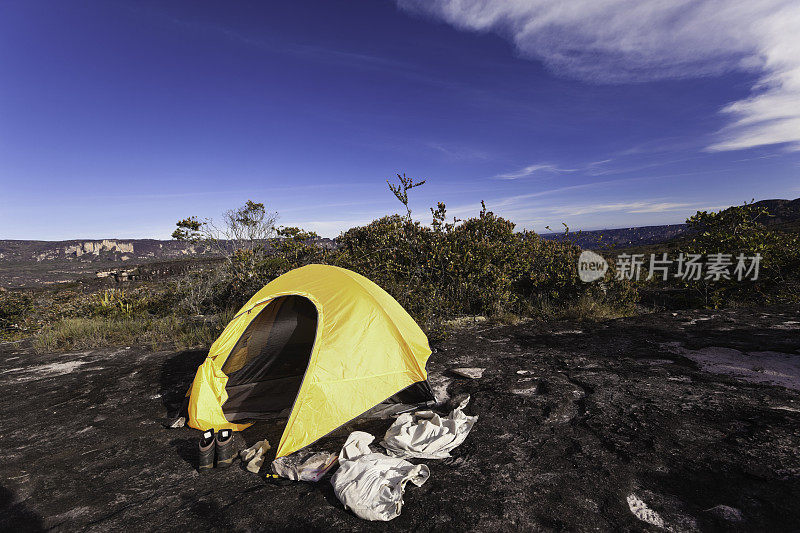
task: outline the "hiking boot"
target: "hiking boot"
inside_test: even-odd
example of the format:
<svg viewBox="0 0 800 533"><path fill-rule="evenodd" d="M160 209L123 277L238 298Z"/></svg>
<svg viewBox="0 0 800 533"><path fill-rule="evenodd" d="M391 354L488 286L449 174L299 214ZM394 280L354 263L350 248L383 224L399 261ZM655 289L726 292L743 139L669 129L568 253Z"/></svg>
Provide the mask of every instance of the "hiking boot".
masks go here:
<svg viewBox="0 0 800 533"><path fill-rule="evenodd" d="M229 429L223 429L218 432L216 438L216 462L218 468L225 468L231 465L236 454L233 445L233 432Z"/></svg>
<svg viewBox="0 0 800 533"><path fill-rule="evenodd" d="M199 471L203 472L203 471L211 469L214 467L215 444L214 430L212 429L204 432L199 442Z"/></svg>

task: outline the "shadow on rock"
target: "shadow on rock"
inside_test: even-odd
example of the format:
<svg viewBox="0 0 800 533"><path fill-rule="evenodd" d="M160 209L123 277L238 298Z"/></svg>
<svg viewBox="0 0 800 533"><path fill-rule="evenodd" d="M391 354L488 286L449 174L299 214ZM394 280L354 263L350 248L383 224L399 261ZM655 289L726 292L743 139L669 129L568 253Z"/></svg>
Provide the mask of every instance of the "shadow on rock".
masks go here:
<svg viewBox="0 0 800 533"><path fill-rule="evenodd" d="M160 377L161 399L169 417L177 416L178 412L183 404L187 392L194 378L198 367L207 356L207 352L203 350L190 350L179 352L167 359L162 365Z"/></svg>
<svg viewBox="0 0 800 533"><path fill-rule="evenodd" d="M192 467L192 468L197 469L199 468L198 445L198 439L181 438L172 440L168 443L174 447L178 455Z"/></svg>
<svg viewBox="0 0 800 533"><path fill-rule="evenodd" d="M38 515L28 509L24 502L20 502L14 503L14 496L13 492L0 485L0 531L30 531L32 532L45 531L44 523Z"/></svg>
<svg viewBox="0 0 800 533"><path fill-rule="evenodd" d="M797 483L789 479L782 479L764 474L756 478L746 471L754 466L738 461L723 463L718 449L714 455L706 456L699 453L693 464L688 464L683 468L677 468L667 473L652 473L651 480L661 493L671 495L696 510L701 531L742 531L756 529L767 531L782 531L795 530L794 526L800 523L800 512L796 504L798 492Z"/></svg>
<svg viewBox="0 0 800 533"><path fill-rule="evenodd" d="M313 485L312 489L308 491L316 490L320 492L327 504L335 508L343 509L343 505L335 494L334 489L330 481L331 476L326 476L323 480Z"/></svg>
<svg viewBox="0 0 800 533"><path fill-rule="evenodd" d="M199 499L184 497L184 501L195 517L208 526L214 528L232 530L234 525L229 518L226 512L225 506L220 504L213 496L206 496Z"/></svg>

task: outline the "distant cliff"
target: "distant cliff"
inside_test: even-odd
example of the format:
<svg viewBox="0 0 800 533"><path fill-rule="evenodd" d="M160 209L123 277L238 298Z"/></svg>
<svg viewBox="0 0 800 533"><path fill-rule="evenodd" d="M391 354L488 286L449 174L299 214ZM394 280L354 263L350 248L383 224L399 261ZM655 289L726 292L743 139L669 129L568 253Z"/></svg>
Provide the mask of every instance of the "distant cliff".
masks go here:
<svg viewBox="0 0 800 533"><path fill-rule="evenodd" d="M130 261L134 262L165 259L173 259L196 255L207 256L212 254L205 246L176 241L164 241L148 239L121 240L116 239L97 240L39 241L9 240L0 240L0 260L20 262L35 261L74 261L87 262Z"/></svg>
<svg viewBox="0 0 800 533"><path fill-rule="evenodd" d="M586 249L615 247L620 248L660 243L683 235L689 229L687 224L666 225L609 229L573 232L566 235L562 233L550 233L540 235L544 239L561 241L568 239L574 241L582 248Z"/></svg>
<svg viewBox="0 0 800 533"><path fill-rule="evenodd" d="M542 238L559 241L569 239L577 243L580 247L585 249L614 247L619 248L656 244L677 238L686 234L690 229L687 224L666 225L620 228L573 232L567 235L560 233L541 234ZM780 226L786 229L797 231L800 220L800 198L793 200L778 199L762 200L754 203L753 205L766 208L771 216L763 222L771 226Z"/></svg>
<svg viewBox="0 0 800 533"><path fill-rule="evenodd" d="M130 279L129 274L136 269L141 279L148 279L158 275L186 270L186 261L193 263L199 260L213 260L217 252L205 245L171 240L139 239L101 239L97 240L42 241L0 240L0 287L36 287L71 282L81 278L91 279L97 276L116 279L120 276ZM329 247L334 246L332 239L318 239L318 246ZM145 268L135 269L138 265L149 265Z"/></svg>

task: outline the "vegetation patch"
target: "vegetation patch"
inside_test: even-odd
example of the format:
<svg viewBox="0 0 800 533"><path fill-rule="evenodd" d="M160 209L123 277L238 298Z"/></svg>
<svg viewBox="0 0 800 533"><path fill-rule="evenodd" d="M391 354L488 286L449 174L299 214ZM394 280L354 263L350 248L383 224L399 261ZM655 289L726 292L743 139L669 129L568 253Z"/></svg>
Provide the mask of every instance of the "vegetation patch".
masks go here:
<svg viewBox="0 0 800 533"><path fill-rule="evenodd" d="M210 346L228 322L222 317L211 317L200 321L170 315L169 317L110 317L66 318L42 329L34 338L34 348L39 352L50 352L60 350L74 350L126 345L145 346L154 350L168 348L181 349L202 346Z"/></svg>
<svg viewBox="0 0 800 533"><path fill-rule="evenodd" d="M390 191L403 205L404 214L389 215L342 233L332 246L318 246L316 234L296 227L277 226L277 213L268 212L264 204L251 201L226 213L221 223L192 216L179 221L173 237L213 251L222 259L201 262L164 282L133 282L128 290L108 289L93 292L78 284L50 290L13 290L0 292L0 338L7 341L35 335L35 347L42 351L136 344L154 347L209 346L238 309L261 287L292 269L314 263L339 266L362 274L389 292L434 339L445 335L465 317L483 317L496 322L511 324L524 320L599 320L629 315L641 310L642 295L680 295L680 307L722 307L790 302L800 298L800 236L769 222L769 214L763 206L748 204L714 213L699 212L687 221L691 231L664 246L660 250L696 254L759 254L763 257L757 281L690 279L625 279L617 274L611 250L604 251L610 266L602 279L587 284L578 278L577 262L581 249L566 231L563 239L543 239L532 231L515 231L515 224L483 208L472 218L449 218L444 202L430 209L431 219L428 225L414 218L409 205L409 192L425 183L399 174L395 182L388 182Z"/></svg>

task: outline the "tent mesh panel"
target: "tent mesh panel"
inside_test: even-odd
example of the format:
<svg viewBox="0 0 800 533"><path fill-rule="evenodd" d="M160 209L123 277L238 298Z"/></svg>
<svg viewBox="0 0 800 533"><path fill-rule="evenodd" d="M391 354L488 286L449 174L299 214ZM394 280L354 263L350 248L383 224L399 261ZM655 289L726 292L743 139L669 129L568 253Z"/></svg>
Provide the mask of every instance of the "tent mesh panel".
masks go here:
<svg viewBox="0 0 800 533"><path fill-rule="evenodd" d="M313 303L306 298L298 296L284 296L276 299L267 304L250 324L231 352L221 370L229 377L226 387L228 399L222 407L227 419L233 421L249 418L267 418L291 407L299 389L312 351L317 325L317 312Z"/></svg>

